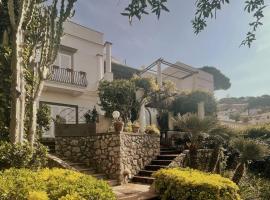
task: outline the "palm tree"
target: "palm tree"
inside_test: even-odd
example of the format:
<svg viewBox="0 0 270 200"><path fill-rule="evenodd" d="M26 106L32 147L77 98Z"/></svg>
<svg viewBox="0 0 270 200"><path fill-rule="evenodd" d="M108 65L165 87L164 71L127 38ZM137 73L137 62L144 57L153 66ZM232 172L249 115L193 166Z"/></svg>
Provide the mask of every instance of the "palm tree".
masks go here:
<svg viewBox="0 0 270 200"><path fill-rule="evenodd" d="M211 117L205 117L204 119L200 119L196 114L192 114L188 113L182 116L180 115L179 114L175 120L178 127L186 132L191 133L191 141L189 145L189 151L190 161L189 166L192 168L197 169L198 167L198 163L197 159L198 155L198 149L201 144L202 133L204 133L213 128L216 124L216 119L215 119Z"/></svg>
<svg viewBox="0 0 270 200"><path fill-rule="evenodd" d="M241 138L237 138L231 142L232 147L233 147L239 151L240 155L240 161L236 169L232 178L232 180L238 185L245 172L246 166L248 162L248 161L260 159L265 156L268 150L266 146L263 144L253 140Z"/></svg>

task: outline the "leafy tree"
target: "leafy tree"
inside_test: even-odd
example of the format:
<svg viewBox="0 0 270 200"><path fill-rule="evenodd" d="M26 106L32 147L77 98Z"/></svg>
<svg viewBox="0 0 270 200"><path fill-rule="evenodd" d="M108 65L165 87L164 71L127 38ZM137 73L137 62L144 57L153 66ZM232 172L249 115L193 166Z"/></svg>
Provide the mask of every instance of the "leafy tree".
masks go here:
<svg viewBox="0 0 270 200"><path fill-rule="evenodd" d="M19 1L9 0L3 0L0 4L0 12L5 21L1 24L0 35L5 38L9 35L8 39L1 38L1 46L8 40L12 48L11 59L12 78L11 91L11 111L10 134L11 143L23 142L24 132L25 111L26 101L26 97L28 104L30 129L29 130L28 139L32 146L35 141L37 114L37 103L43 87L44 81L48 75L49 68L53 63L56 57L58 49L63 32L63 22L73 14L72 9L76 0L55 0L51 1L47 0L23 0Z"/></svg>
<svg viewBox="0 0 270 200"><path fill-rule="evenodd" d="M250 109L255 108L270 107L270 95L263 95L259 97L250 97L248 103L248 108Z"/></svg>
<svg viewBox="0 0 270 200"><path fill-rule="evenodd" d="M231 86L230 79L227 77L216 68L214 67L212 67L206 66L199 69L213 75L214 81L214 90L226 90L230 88Z"/></svg>
<svg viewBox="0 0 270 200"><path fill-rule="evenodd" d="M216 13L220 10L226 5L231 2L228 0L197 0L195 4L196 8L194 20L193 18L192 22L195 35L199 33L206 28L207 24L207 20L210 19L216 18ZM147 15L150 12L155 14L159 18L162 11L169 12L169 10L166 5L169 0L131 0L125 10L122 14L123 15L128 17L131 24L134 17L141 19L143 15ZM242 41L241 45L248 45L250 48L252 41L256 40L255 33L259 27L263 25L262 20L264 16L263 11L266 6L264 0L246 0L244 10L253 17L253 20L249 23L250 29L247 34L245 39Z"/></svg>
<svg viewBox="0 0 270 200"><path fill-rule="evenodd" d="M110 82L108 81L102 81L99 85L98 91L100 100L100 105L105 112L106 116L111 117L113 111L118 110L121 114L121 116L124 120L126 122L131 119L135 121L138 117L139 110L142 104L151 102L151 96L158 92L159 88L154 79L150 78L133 77L131 80L115 80ZM144 93L140 99L136 99L136 93L139 89L143 89Z"/></svg>
<svg viewBox="0 0 270 200"><path fill-rule="evenodd" d="M176 114L180 113L182 115L188 113L196 113L198 108L198 103L203 101L205 106L205 111L206 115L211 115L215 114L217 108L217 104L213 95L209 93L201 91L197 91L186 94L187 93L183 93L175 97L175 99L172 103L170 107L170 110Z"/></svg>
<svg viewBox="0 0 270 200"><path fill-rule="evenodd" d="M121 113L121 116L126 123L131 116L131 109L136 108L137 113L139 109L139 104L136 100L136 87L134 83L129 80L115 80L111 82L107 81L103 81L99 83L98 92L100 101L100 105L105 112L106 117L111 117L113 112L117 110Z"/></svg>
<svg viewBox="0 0 270 200"><path fill-rule="evenodd" d="M235 183L239 184L240 181L244 174L248 161L259 159L261 159L266 154L267 150L266 146L253 140L245 139L241 138L237 138L231 142L231 145L240 152L240 162L237 167L235 171L232 179Z"/></svg>
<svg viewBox="0 0 270 200"><path fill-rule="evenodd" d="M238 113L232 113L234 114L230 114L229 117L231 119L236 121L236 122L240 121L240 114Z"/></svg>

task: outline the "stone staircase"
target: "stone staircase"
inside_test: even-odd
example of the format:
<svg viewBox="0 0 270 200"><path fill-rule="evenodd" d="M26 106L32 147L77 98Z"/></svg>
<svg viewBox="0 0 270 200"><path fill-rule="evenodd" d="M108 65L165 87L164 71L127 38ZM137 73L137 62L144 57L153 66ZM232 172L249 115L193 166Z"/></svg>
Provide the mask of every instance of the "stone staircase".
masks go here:
<svg viewBox="0 0 270 200"><path fill-rule="evenodd" d="M108 179L105 174L101 173L97 173L94 168L89 167L85 164L81 162L74 162L69 160L65 158L62 158L62 160L66 163L72 168L77 171L84 174L89 175L98 179L106 181L110 186L114 186L118 185L118 180Z"/></svg>
<svg viewBox="0 0 270 200"><path fill-rule="evenodd" d="M160 155L158 155L156 159L151 161L151 163L143 168L145 169L139 171L139 173L135 176L133 177L132 181L133 183L152 184L155 178L151 177L153 173L163 168L167 168L168 166L181 152L173 148L165 147L161 147L160 151Z"/></svg>

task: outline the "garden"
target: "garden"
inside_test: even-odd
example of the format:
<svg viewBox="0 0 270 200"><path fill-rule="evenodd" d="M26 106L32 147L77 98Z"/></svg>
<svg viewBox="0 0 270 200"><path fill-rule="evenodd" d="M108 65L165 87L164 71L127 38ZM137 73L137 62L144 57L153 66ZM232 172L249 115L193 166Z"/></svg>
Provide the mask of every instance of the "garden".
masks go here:
<svg viewBox="0 0 270 200"><path fill-rule="evenodd" d="M212 95L201 91L185 92L178 92L172 82L164 81L160 87L153 78L142 78L136 76L129 80L102 81L99 85L98 91L100 100L100 106L104 111L106 116L113 116L114 120L111 130L148 134L161 135L169 129L169 121L172 120L174 125L173 129L179 133L174 141L174 148L182 150L188 150L188 157L184 168L161 169L153 175L155 178L154 187L162 200L170 199L189 200L213 199L230 200L237 199L254 200L268 200L270 196L270 159L269 155L270 135L270 125L247 127L242 130L236 130L220 125L216 118L216 101ZM40 137L43 131L47 130L50 122L50 110L45 105L38 108L39 99L46 79L50 76L49 69L55 61L63 32L63 23L73 15L73 7L76 0L65 1L37 1L10 1L0 1L1 28L0 65L1 88L0 95L0 200L89 200L99 200L116 199L111 187L105 182L88 175L65 169L49 168L48 149L40 143ZM140 119L145 107L154 108L158 114L158 124L146 126ZM208 163L199 158L201 149L210 149L212 153ZM97 121L97 115L95 109L84 116L89 123ZM198 105L203 101L206 116L202 118L198 114ZM39 55L39 67L36 66ZM63 119L58 119L61 124Z"/></svg>

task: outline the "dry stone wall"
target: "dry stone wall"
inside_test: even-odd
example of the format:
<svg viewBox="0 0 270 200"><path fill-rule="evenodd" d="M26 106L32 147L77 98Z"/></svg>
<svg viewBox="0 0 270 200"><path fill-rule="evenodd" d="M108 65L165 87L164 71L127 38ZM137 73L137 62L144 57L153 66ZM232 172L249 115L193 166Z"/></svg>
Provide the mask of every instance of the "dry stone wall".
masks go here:
<svg viewBox="0 0 270 200"><path fill-rule="evenodd" d="M159 137L145 134L121 134L121 163L122 175L126 173L128 173L129 177L131 177L135 175L136 174L153 160L160 153L160 142Z"/></svg>
<svg viewBox="0 0 270 200"><path fill-rule="evenodd" d="M211 149L199 149L198 152L198 170L205 171L207 171L209 167L210 162L212 155L213 150ZM174 159L169 165L169 167L173 168L176 167L181 167L183 168L188 167L189 159L189 150L185 150Z"/></svg>
<svg viewBox="0 0 270 200"><path fill-rule="evenodd" d="M64 157L70 160L78 162L82 162L94 168L99 172L105 173L110 178L116 179L120 182L123 182L124 176L128 176L130 178L146 165L150 163L159 153L160 149L160 140L159 136L148 135L146 134L122 133L107 133L105 134L98 134L89 136L69 137L66 136L56 137L56 152L60 157Z"/></svg>

